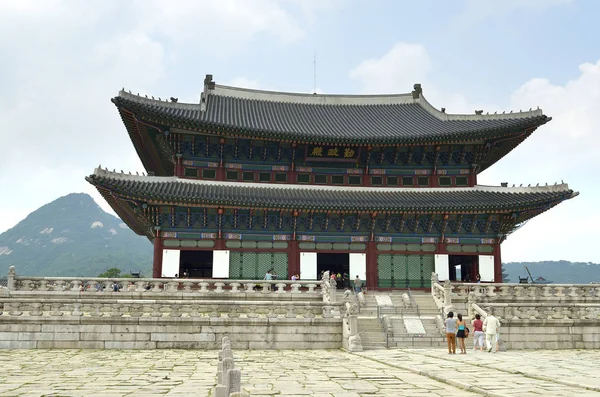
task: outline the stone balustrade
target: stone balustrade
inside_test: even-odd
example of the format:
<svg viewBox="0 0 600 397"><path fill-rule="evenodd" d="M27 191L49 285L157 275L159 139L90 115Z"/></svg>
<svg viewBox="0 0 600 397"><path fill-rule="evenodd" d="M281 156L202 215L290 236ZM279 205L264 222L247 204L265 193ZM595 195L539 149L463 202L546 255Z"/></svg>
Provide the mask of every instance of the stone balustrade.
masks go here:
<svg viewBox="0 0 600 397"><path fill-rule="evenodd" d="M515 284L483 283L479 284L446 282L442 285L438 282L436 276L432 274L432 296L438 307L443 309L444 314L451 310L456 311L467 310L469 320L479 313L484 320L492 312L501 322L500 335L504 347L511 349L541 348L545 349L588 348L600 348L600 334L598 330L600 322L600 285L594 284L577 285L567 284Z"/></svg>
<svg viewBox="0 0 600 397"><path fill-rule="evenodd" d="M559 304L548 302L550 303L480 303L471 305L474 313L479 313L485 318L490 311L504 323L507 324L520 321L541 321L546 322L556 320L560 321L565 320L571 320L580 322L583 320L589 320L594 323L600 321L600 304L587 304L583 303Z"/></svg>
<svg viewBox="0 0 600 397"><path fill-rule="evenodd" d="M461 283L452 283L453 300L459 300L466 299L469 294L473 294L478 301L501 302L519 301L520 300L527 301L539 299L544 300L564 301L596 302L600 303L600 284L594 284L509 284L499 283L483 284ZM439 291L439 285L432 290Z"/></svg>
<svg viewBox="0 0 600 397"><path fill-rule="evenodd" d="M304 302L282 303L270 301L242 301L191 300L115 299L96 300L92 299L47 299L23 298L18 299L8 298L0 298L0 303L3 308L0 314L4 316L25 316L34 317L47 316L104 317L186 317L199 318L203 317L250 318L340 318L340 312L336 307L322 302Z"/></svg>
<svg viewBox="0 0 600 397"><path fill-rule="evenodd" d="M324 349L342 347L342 318L340 307L331 296L324 300L321 281L162 279L125 279L46 277L31 277L17 276L14 267L10 268L6 287L0 287L0 348L52 348L131 349L180 348L217 349L222 336L231 337L231 344L240 349ZM119 285L118 291L113 290L113 285Z"/></svg>
<svg viewBox="0 0 600 397"><path fill-rule="evenodd" d="M303 294L314 295L321 294L322 281L254 280L176 279L134 279L130 278L110 279L105 278L39 277L14 276L14 281L12 291L36 291L49 293L60 292L71 292L91 294L101 292L116 292L113 287L117 284L119 292L132 292L144 294L153 293L179 293L201 295L205 294L224 295L249 294L270 294L291 295Z"/></svg>

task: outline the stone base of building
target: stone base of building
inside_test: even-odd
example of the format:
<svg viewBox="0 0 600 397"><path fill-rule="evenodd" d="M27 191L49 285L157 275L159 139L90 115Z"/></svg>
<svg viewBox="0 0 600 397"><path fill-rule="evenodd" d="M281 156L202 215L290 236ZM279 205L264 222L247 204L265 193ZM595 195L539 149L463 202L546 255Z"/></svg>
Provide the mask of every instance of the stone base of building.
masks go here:
<svg viewBox="0 0 600 397"><path fill-rule="evenodd" d="M226 336L230 338L232 349L333 349L342 347L342 318L257 318L253 319L243 318L115 318L101 318L84 317L77 319L50 316L38 317L28 317L0 316L0 348L55 348L102 349L220 349L222 338Z"/></svg>
<svg viewBox="0 0 600 397"><path fill-rule="evenodd" d="M599 321L585 320L579 320L578 322L568 321L561 324L556 323L551 324L547 324L539 322L533 322L521 324L507 323L502 328L500 337L506 348L511 350L526 349L596 349L600 348L600 334L598 325Z"/></svg>

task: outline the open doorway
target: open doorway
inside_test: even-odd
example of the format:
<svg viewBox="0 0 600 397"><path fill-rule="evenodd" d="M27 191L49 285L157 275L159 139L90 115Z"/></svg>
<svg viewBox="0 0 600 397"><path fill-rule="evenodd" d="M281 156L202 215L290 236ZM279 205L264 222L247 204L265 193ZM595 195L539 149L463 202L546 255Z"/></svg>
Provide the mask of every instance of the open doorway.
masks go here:
<svg viewBox="0 0 600 397"><path fill-rule="evenodd" d="M185 273L191 278L212 278L213 268L213 251L204 251L200 250L188 251L182 250L180 257L180 277L184 277Z"/></svg>
<svg viewBox="0 0 600 397"><path fill-rule="evenodd" d="M329 271L337 275L340 275L339 279L335 278L338 283L338 288L346 288L348 283L349 277L350 257L348 253L317 253L317 274L321 279L323 272Z"/></svg>
<svg viewBox="0 0 600 397"><path fill-rule="evenodd" d="M477 274L477 255L449 255L449 278L451 281L468 282L474 282Z"/></svg>

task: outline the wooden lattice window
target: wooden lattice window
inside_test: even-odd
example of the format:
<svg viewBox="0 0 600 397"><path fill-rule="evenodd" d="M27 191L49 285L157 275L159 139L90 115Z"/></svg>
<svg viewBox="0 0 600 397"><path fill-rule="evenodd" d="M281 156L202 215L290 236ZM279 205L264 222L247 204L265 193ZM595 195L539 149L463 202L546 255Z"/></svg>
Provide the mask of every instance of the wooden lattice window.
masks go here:
<svg viewBox="0 0 600 397"><path fill-rule="evenodd" d="M238 171L227 171L226 174L226 180L232 180L234 181L238 179Z"/></svg>
<svg viewBox="0 0 600 397"><path fill-rule="evenodd" d="M287 174L285 173L275 173L275 182L287 182Z"/></svg>
<svg viewBox="0 0 600 397"><path fill-rule="evenodd" d="M343 185L344 183L344 176L342 175L332 175L331 179L331 183L335 185Z"/></svg>
<svg viewBox="0 0 600 397"><path fill-rule="evenodd" d="M451 186L451 177L439 177L439 186Z"/></svg>
<svg viewBox="0 0 600 397"><path fill-rule="evenodd" d="M456 179L456 186L468 186L468 178L465 176L457 176Z"/></svg>
<svg viewBox="0 0 600 397"><path fill-rule="evenodd" d="M315 184L326 184L327 182L327 175L315 175Z"/></svg>
<svg viewBox="0 0 600 397"><path fill-rule="evenodd" d="M212 169L204 169L202 172L202 178L205 179L215 179L216 177L216 170Z"/></svg>
<svg viewBox="0 0 600 397"><path fill-rule="evenodd" d="M198 170L195 168L185 168L184 172L184 176L186 177L190 177L197 178L198 176Z"/></svg>
<svg viewBox="0 0 600 397"><path fill-rule="evenodd" d="M247 172L247 171L242 173L243 181L249 182L253 182L254 180L254 172Z"/></svg>
<svg viewBox="0 0 600 397"><path fill-rule="evenodd" d="M298 174L297 177L297 182L300 183L310 183L310 174Z"/></svg>
<svg viewBox="0 0 600 397"><path fill-rule="evenodd" d="M351 185L361 185L361 176L352 175L354 176L348 176L348 184Z"/></svg>

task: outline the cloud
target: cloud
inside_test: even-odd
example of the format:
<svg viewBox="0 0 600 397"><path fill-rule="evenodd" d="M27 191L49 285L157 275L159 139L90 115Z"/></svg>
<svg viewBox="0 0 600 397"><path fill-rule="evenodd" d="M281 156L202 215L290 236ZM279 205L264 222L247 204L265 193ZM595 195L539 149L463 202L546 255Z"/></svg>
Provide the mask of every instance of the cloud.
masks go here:
<svg viewBox="0 0 600 397"><path fill-rule="evenodd" d="M600 220L596 201L600 194L600 188L595 182L600 174L597 149L600 145L600 112L600 59L595 63L585 63L579 66L579 76L563 85L556 85L543 78L533 78L517 89L511 97L511 105L515 108L528 108L532 104L539 105L553 120L539 129L507 157L482 175L482 182L498 181L503 178L512 184L565 181L573 189L580 192L579 196L534 219L505 243L509 259L529 260L533 258L562 259L600 262L600 255L593 249L596 245L596 226Z"/></svg>
<svg viewBox="0 0 600 397"><path fill-rule="evenodd" d="M84 191L91 194L104 209L108 209L106 203L84 179L99 163L118 170L143 172L126 131L110 98L122 87L159 96L165 80L177 76L173 66L186 62L204 62L202 68L210 68L208 61L216 55L225 57L252 43L259 36L267 35L282 43L289 43L304 36L300 20L275 0L235 1L231 0L209 1L180 0L175 3L160 0L124 2L113 0L91 3L74 0L49 0L44 2L0 0L0 12L3 22L0 26L0 53L8 54L0 64L0 191L0 208L11 208L0 219L0 232L14 225L38 207L65 194ZM200 91L198 85L186 84L187 92L178 92L179 98L189 97L196 101Z"/></svg>
<svg viewBox="0 0 600 397"><path fill-rule="evenodd" d="M134 2L138 15L138 28L167 38L177 45L186 46L189 51L208 50L221 54L226 54L250 42L255 35L265 33L273 35L283 42L288 43L303 38L305 34L297 19L281 6L282 2L274 0L249 0L245 1L233 0L206 1L188 0L178 0L176 4L166 0L138 0Z"/></svg>
<svg viewBox="0 0 600 397"><path fill-rule="evenodd" d="M251 89L261 89L261 85L259 81L254 79L250 79L246 77L237 77L223 83L223 85L234 87L246 88Z"/></svg>
<svg viewBox="0 0 600 397"><path fill-rule="evenodd" d="M485 109L489 111L497 110L497 106L488 104L475 104L468 101L459 93L443 93L439 91L429 75L433 68L431 57L423 45L403 42L398 42L387 52L379 58L371 58L363 61L349 72L349 77L359 82L361 87L360 91L364 94L394 94L411 92L415 83L421 83L424 94L428 101L438 108L445 107L448 113L466 113L473 114L475 109Z"/></svg>
<svg viewBox="0 0 600 397"><path fill-rule="evenodd" d="M594 249L596 243L594 226L600 221L596 200L600 195L600 188L594 183L600 174L600 164L597 160L597 149L600 145L600 85L600 62L580 64L578 77L562 85L557 85L544 78L534 77L517 88L510 98L498 98L498 103L509 103L508 108L516 110L540 106L553 120L540 128L530 137L504 158L479 176L478 183L486 185L497 185L505 181L515 184L533 185L565 181L581 195L562 204L528 222L525 226L509 237L503 245L503 260L514 261L563 259L600 262L600 255ZM410 91L413 82L423 82L425 97L434 104L442 104L447 107L449 113L472 113L474 109L500 110L498 104L476 104L467 100L459 93L450 93L439 90L428 74L433 66L425 47L417 44L398 43L379 58L371 58L362 62L350 71L350 77L360 82L362 93L400 93Z"/></svg>
<svg viewBox="0 0 600 397"><path fill-rule="evenodd" d="M487 0L483 1L479 0L466 0L464 8L457 16L456 21L456 25L467 25L478 22L482 22L491 17L497 17L498 15L507 14L521 10L541 10L554 7L572 4L574 0Z"/></svg>
<svg viewBox="0 0 600 397"><path fill-rule="evenodd" d="M415 83L425 83L428 75L431 69L431 60L424 46L417 44L413 44L402 42L398 42L385 54L379 58L371 58L364 61L350 71L350 78L361 81L363 93L387 93L410 92Z"/></svg>

